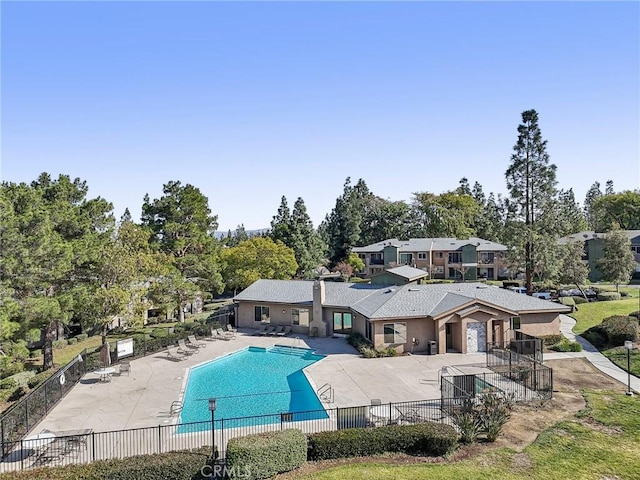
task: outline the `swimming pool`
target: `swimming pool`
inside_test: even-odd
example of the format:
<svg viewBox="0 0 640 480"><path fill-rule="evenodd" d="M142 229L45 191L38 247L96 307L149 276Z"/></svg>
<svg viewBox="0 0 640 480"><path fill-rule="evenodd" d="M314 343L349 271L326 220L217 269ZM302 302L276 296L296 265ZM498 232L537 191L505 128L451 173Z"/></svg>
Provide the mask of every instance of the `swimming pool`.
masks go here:
<svg viewBox="0 0 640 480"><path fill-rule="evenodd" d="M286 418L292 421L327 418L324 408L307 379L302 370L306 367L324 358L324 356L315 354L309 349L281 346L267 347L250 347L206 363L190 370L183 402L183 406L180 418L181 423L202 422L210 421L211 413L208 408L208 398L216 398L217 402L215 415L217 425L219 419L225 419L225 427L236 427L281 422L281 413L293 413ZM178 433L194 430L190 427L178 427ZM202 430L209 428L206 424L202 424ZM298 412L313 412L303 414Z"/></svg>

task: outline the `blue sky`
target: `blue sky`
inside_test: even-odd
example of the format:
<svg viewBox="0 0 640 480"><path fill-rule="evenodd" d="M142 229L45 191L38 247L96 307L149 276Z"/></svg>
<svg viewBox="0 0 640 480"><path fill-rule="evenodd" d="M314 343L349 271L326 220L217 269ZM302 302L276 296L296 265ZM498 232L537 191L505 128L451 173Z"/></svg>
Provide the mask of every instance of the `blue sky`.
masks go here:
<svg viewBox="0 0 640 480"><path fill-rule="evenodd" d="M505 193L505 176L522 111L536 108L552 162L558 166L559 188L573 188L580 202L592 182L613 179L616 192L640 187L640 4L636 2L405 2L97 2L0 2L1 9L2 153L0 177L3 181L30 182L42 171L86 179L91 197L101 196L113 202L118 218L127 206L138 219L144 195L160 197L163 184L171 180L194 184L206 195L223 231L243 223L247 229L267 227L284 194L291 205L302 196L316 227L334 205L346 177L364 178L373 193L392 200L410 200L413 192L454 190L463 175L482 184L486 192Z"/></svg>

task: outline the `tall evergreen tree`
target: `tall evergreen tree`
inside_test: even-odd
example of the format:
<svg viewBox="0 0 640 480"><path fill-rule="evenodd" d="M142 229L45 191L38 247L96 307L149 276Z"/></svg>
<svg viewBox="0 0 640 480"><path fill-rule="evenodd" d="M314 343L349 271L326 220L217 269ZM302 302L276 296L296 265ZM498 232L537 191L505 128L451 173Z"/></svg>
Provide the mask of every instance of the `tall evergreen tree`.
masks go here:
<svg viewBox="0 0 640 480"><path fill-rule="evenodd" d="M613 180L607 180L605 188L605 195L613 195L615 192L614 187Z"/></svg>
<svg viewBox="0 0 640 480"><path fill-rule="evenodd" d="M218 258L217 243L214 236L217 228L217 217L211 213L207 197L202 194L199 189L189 184L183 185L178 181L171 181L163 186L163 196L152 201L145 195L143 207L142 224L152 232L151 240L167 255L176 271L174 275L166 275L167 282L171 283L171 289L174 293L180 322L184 321L184 308L198 290L220 292L224 289Z"/></svg>
<svg viewBox="0 0 640 480"><path fill-rule="evenodd" d="M313 278L318 268L322 263L324 246L318 234L315 230L312 222L307 212L305 204L303 199L299 197L294 204L293 210L290 220L291 229L290 244L286 244L294 251L296 261L298 265L296 276L300 278Z"/></svg>
<svg viewBox="0 0 640 480"><path fill-rule="evenodd" d="M360 244L361 227L364 202L372 196L364 180L360 179L355 185L351 185L351 181L348 177L345 182L342 195L337 198L335 206L331 213L326 217L322 229L327 241L328 257L332 268L339 262L347 259L352 247Z"/></svg>
<svg viewBox="0 0 640 480"><path fill-rule="evenodd" d="M550 205L550 201L556 198L556 166L549 163L549 156L546 149L547 143L543 138L538 123L538 113L534 110L527 110L522 113L522 122L518 127L518 140L514 147L510 165L505 174L507 186L512 201L515 207L519 220L523 221L529 233L526 237L524 248L525 278L527 291L532 292L532 278L534 266L535 235L540 234L545 234L549 232L541 232L537 225L538 219Z"/></svg>
<svg viewBox="0 0 640 480"><path fill-rule="evenodd" d="M361 245L367 245L391 238L408 238L411 219L410 216L410 207L403 201L392 201L376 196L371 196L364 206L362 216L360 242Z"/></svg>
<svg viewBox="0 0 640 480"><path fill-rule="evenodd" d="M291 214L286 197L282 196L280 205L277 214L272 218L271 225L271 229L269 235L274 241L280 240L286 245L290 246L292 230L291 220Z"/></svg>
<svg viewBox="0 0 640 480"><path fill-rule="evenodd" d="M603 196L602 192L600 188L600 183L595 181L586 193L584 204L584 211L587 223L589 228L597 232L601 224L601 213L596 209L595 204L598 199Z"/></svg>

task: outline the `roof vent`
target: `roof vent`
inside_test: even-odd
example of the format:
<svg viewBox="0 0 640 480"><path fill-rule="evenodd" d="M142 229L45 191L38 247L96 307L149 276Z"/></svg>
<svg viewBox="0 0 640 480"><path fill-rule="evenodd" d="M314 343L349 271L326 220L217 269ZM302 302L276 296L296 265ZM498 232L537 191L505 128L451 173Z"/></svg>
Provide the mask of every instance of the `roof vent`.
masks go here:
<svg viewBox="0 0 640 480"><path fill-rule="evenodd" d="M413 292L420 291L420 289L416 288L409 288L408 291Z"/></svg>
<svg viewBox="0 0 640 480"><path fill-rule="evenodd" d="M389 289L384 292L386 293L390 293L395 292L395 289L391 288L389 288Z"/></svg>

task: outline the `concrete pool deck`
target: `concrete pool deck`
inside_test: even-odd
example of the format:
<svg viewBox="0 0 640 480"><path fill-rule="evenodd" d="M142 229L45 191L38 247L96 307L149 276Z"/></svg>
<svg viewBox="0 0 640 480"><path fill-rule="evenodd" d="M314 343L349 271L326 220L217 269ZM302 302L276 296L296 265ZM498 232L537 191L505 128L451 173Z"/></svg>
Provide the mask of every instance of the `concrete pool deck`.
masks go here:
<svg viewBox="0 0 640 480"><path fill-rule="evenodd" d="M239 332L235 340L206 341L207 346L196 351L184 361L171 361L164 350L132 361L129 375L114 375L110 383L101 382L97 374L87 373L33 430L37 432L46 429L54 431L88 429L98 432L173 424L177 422L178 416L169 414L172 402L180 399L188 368L195 366L249 346L267 347L275 344L310 348L328 357L304 369L314 390L328 382L334 388L334 403L324 403L325 408L367 405L373 397L385 403L439 398L438 372L445 366L457 366L466 370L481 370L485 361L485 354L470 354L418 355L390 358L364 359L342 338L279 338L259 336Z"/></svg>

